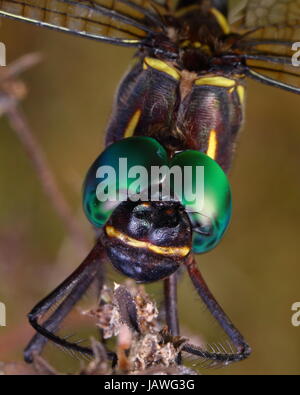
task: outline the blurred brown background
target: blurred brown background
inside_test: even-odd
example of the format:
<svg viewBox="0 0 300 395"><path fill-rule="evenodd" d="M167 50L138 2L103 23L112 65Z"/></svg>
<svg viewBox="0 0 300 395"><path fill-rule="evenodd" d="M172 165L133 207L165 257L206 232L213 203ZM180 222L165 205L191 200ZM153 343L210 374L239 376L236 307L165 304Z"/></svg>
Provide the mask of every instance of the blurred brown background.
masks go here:
<svg viewBox="0 0 300 395"><path fill-rule="evenodd" d="M230 229L220 246L214 251L198 258L200 268L216 297L253 348L253 355L245 362L207 373L236 374L263 374L300 373L300 329L291 325L291 305L300 300L299 230L300 214L300 154L299 97L276 89L262 86L256 83L249 83L246 120L231 174L234 202L234 213ZM60 185L92 245L93 233L81 211L81 183L89 166L103 147L105 125L108 119L115 90L134 53L131 49L110 46L8 20L1 20L0 40L6 44L8 63L31 51L41 51L45 55L44 62L22 76L31 91L22 105L36 137L42 145ZM26 323L26 314L36 302L50 291L79 264L83 256L72 243L56 213L46 199L28 158L6 120L2 117L0 124L0 299L7 307L7 328L0 328L0 361L22 360L22 350L33 332ZM189 280L184 277L180 289L181 323L193 333L201 333L207 322L195 316L196 309L203 310L190 286ZM208 318L212 332L216 330Z"/></svg>

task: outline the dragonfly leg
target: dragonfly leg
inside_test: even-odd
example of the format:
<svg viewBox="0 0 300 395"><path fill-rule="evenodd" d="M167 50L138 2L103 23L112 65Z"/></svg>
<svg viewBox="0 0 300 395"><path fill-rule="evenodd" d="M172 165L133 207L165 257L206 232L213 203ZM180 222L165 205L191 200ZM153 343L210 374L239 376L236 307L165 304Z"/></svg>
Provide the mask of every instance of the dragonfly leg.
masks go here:
<svg viewBox="0 0 300 395"><path fill-rule="evenodd" d="M178 273L176 272L164 280L164 295L165 301L166 321L168 328L169 332L174 336L179 336L180 332L178 316L177 297L177 281ZM181 356L179 352L176 360L177 364L181 364Z"/></svg>
<svg viewBox="0 0 300 395"><path fill-rule="evenodd" d="M164 280L164 293L165 301L166 321L168 328L169 332L174 336L179 336L180 333L179 326L177 307L177 273L175 273L170 276Z"/></svg>
<svg viewBox="0 0 300 395"><path fill-rule="evenodd" d="M204 359L226 364L227 363L243 360L249 356L251 352L251 349L244 339L240 332L235 327L216 300L208 288L200 272L197 268L195 259L191 258L186 264L189 275L196 289L198 294L201 298L210 312L214 317L228 336L233 345L236 350L234 350L230 345L230 351L227 351L222 345L218 346L212 347L213 351L211 352L189 343L185 343L182 350L190 354L192 354Z"/></svg>
<svg viewBox="0 0 300 395"><path fill-rule="evenodd" d="M34 354L39 354L42 350L48 340L50 340L63 347L86 354L92 354L92 350L86 347L83 347L59 337L54 334L63 320L83 295L94 280L97 278L102 288L103 280L103 267L104 249L99 241L83 262L70 276L45 298L35 306L28 316L30 323L38 333L33 338L25 349L24 354L25 361L32 362ZM41 325L39 321L54 305L62 301L48 319Z"/></svg>

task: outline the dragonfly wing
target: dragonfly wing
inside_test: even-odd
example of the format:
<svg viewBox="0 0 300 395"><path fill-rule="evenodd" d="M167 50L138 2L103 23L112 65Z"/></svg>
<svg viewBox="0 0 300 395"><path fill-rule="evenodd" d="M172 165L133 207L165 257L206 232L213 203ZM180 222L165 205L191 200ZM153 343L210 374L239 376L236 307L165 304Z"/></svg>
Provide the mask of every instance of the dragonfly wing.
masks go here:
<svg viewBox="0 0 300 395"><path fill-rule="evenodd" d="M300 42L300 2L296 0L248 0L240 2L240 7L237 12L231 12L231 21L234 22L233 26L243 37L238 46L239 52L246 54L246 62L249 67L256 72L286 84L300 88L300 67L293 65L292 60L296 50L292 45L296 42Z"/></svg>
<svg viewBox="0 0 300 395"><path fill-rule="evenodd" d="M236 8L231 10L229 18L232 19L239 19L244 28L249 29L257 27L262 27L270 25L285 25L294 26L300 22L300 3L296 0L241 0Z"/></svg>
<svg viewBox="0 0 300 395"><path fill-rule="evenodd" d="M42 26L51 28L102 41L123 45L139 46L148 36L157 33L162 29L160 17L166 10L165 6L155 2L154 7L151 0L0 0L0 15L33 23Z"/></svg>

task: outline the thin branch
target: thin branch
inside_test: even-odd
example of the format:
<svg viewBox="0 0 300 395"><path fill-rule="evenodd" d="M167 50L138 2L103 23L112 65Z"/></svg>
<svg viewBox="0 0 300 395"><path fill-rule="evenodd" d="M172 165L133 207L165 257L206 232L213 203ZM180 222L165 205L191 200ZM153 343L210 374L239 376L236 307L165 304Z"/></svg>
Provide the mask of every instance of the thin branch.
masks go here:
<svg viewBox="0 0 300 395"><path fill-rule="evenodd" d="M11 127L23 145L32 163L46 195L55 210L63 222L65 227L69 233L73 240L75 245L82 251L87 251L88 247L85 236L80 225L59 188L54 175L51 170L45 154L42 148L32 132L28 123L25 115L18 105L19 101L25 97L26 93L26 89L23 83L15 80L15 76L37 63L41 58L36 54L31 54L23 57L9 66L4 68L0 75L0 115L5 114L9 121Z"/></svg>

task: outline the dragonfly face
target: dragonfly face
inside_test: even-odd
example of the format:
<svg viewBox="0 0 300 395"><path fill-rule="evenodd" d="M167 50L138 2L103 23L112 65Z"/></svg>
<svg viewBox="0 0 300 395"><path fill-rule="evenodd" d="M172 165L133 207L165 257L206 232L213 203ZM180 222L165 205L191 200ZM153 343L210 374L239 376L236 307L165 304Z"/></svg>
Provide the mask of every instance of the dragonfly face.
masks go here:
<svg viewBox="0 0 300 395"><path fill-rule="evenodd" d="M160 280L169 276L176 271L188 256L192 248L192 228L188 216L184 211L184 207L177 203L167 202L125 202L120 204L114 212L105 226L105 231L103 237L108 256L113 265L125 275L140 282L151 282Z"/></svg>

